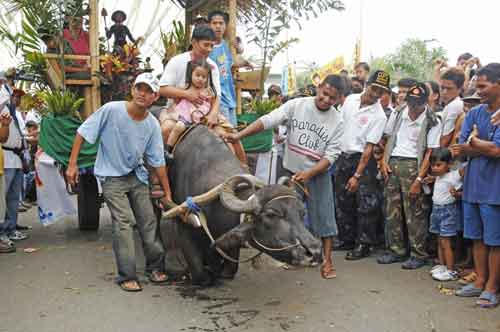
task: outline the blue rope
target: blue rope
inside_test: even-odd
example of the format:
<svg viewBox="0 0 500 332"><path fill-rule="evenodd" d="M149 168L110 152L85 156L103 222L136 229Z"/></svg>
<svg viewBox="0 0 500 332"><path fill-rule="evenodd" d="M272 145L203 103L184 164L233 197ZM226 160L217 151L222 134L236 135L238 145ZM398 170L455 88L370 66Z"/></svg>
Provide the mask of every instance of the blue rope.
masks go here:
<svg viewBox="0 0 500 332"><path fill-rule="evenodd" d="M190 212L192 213L199 214L201 211L201 207L193 201L193 197L189 196L186 199L186 203Z"/></svg>

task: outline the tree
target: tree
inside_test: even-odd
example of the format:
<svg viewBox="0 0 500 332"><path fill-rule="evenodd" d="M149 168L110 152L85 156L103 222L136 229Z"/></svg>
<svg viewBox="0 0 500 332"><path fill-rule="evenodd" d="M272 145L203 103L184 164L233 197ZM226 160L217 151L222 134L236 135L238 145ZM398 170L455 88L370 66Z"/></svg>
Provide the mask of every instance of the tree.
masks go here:
<svg viewBox="0 0 500 332"><path fill-rule="evenodd" d="M319 13L323 13L329 10L343 10L344 8L342 1L328 0L273 0L269 1L256 1L250 13L245 16L245 22L248 27L247 32L251 42L255 43L261 50L262 54L260 86L262 92L264 91L265 69L272 61L276 55L298 41L298 38L289 38L283 39L282 34L293 24L300 26L300 21L304 19L309 19L313 17L317 17Z"/></svg>
<svg viewBox="0 0 500 332"><path fill-rule="evenodd" d="M394 52L381 57L372 59L370 66L375 69L381 69L386 71L390 74L393 81L396 81L403 77L409 77L423 81L433 79L433 72L434 61L440 58L446 59L446 51L442 46L430 48L428 46L429 41L418 39L408 39Z"/></svg>

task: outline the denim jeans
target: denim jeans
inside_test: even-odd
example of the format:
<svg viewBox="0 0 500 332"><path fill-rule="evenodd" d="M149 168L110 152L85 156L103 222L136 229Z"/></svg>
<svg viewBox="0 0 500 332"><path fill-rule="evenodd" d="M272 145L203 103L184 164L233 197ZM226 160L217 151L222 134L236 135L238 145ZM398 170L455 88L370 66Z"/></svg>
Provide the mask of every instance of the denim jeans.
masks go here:
<svg viewBox="0 0 500 332"><path fill-rule="evenodd" d="M30 171L29 173L25 174L24 175L23 192L21 196L22 200L25 201L36 202L36 193L35 176L36 176L34 171Z"/></svg>
<svg viewBox="0 0 500 332"><path fill-rule="evenodd" d="M135 252L134 229L137 229L141 240L146 260L146 274L155 271L164 271L164 259L165 253L163 245L159 235L159 225L156 218L150 198L148 186L138 180L136 176L133 174L128 176L118 177L108 177L102 182L102 186L104 199L110 211L112 219L112 238L113 246L118 272L117 282L132 280L137 280L135 256Z"/></svg>
<svg viewBox="0 0 500 332"><path fill-rule="evenodd" d="M14 232L16 229L18 214L18 209L20 201L20 197L23 184L23 173L22 169L7 168L4 169L5 191L6 210L5 217L3 224L0 224L0 235L8 235Z"/></svg>

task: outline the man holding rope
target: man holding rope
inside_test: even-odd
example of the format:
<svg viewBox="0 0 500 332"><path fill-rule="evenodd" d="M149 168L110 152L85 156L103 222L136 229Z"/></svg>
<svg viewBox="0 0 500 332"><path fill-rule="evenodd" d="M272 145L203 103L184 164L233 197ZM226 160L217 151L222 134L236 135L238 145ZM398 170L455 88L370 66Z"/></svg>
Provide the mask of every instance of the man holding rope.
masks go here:
<svg viewBox="0 0 500 332"><path fill-rule="evenodd" d="M331 256L333 237L338 234L334 211L333 188L328 170L337 159L341 152L341 140L343 133L343 118L336 106L339 102L345 88L344 79L338 75L329 75L318 87L317 95L313 97L298 98L290 101L268 114L262 117L240 132L226 134L225 139L230 142L234 142L243 138L280 125L286 125L288 129L288 134L285 144L285 151L283 163L284 167L296 182L304 183L309 194L306 198L308 217L312 233L323 241L323 264L321 270L321 276L325 279L331 279L336 277L336 273Z"/></svg>
<svg viewBox="0 0 500 332"><path fill-rule="evenodd" d="M153 167L165 193L170 193L166 172L161 133L158 122L147 110L158 99L159 83L151 73L143 73L137 77L132 90L133 99L129 102L124 101L112 102L106 104L88 118L79 128L74 143L66 175L69 183L74 186L78 179L78 155L84 140L92 144L100 140L94 173L101 181L104 199L111 213L113 236L113 248L117 264L118 274L117 283L124 291L135 292L142 290L136 274L134 228L138 230L142 241L146 260L146 274L151 283L160 284L168 281L164 265L165 250L160 239L157 221L149 194L148 177L144 162ZM164 199L164 205L172 199L167 195Z"/></svg>

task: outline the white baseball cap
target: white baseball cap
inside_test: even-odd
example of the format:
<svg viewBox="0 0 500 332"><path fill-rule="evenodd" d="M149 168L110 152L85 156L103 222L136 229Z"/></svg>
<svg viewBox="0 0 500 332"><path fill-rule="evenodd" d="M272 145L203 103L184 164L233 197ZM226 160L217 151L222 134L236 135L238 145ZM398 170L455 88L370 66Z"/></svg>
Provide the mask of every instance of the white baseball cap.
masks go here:
<svg viewBox="0 0 500 332"><path fill-rule="evenodd" d="M134 86L141 83L147 84L155 93L159 92L160 87L158 79L151 73L142 73L136 77L136 79L134 83Z"/></svg>

